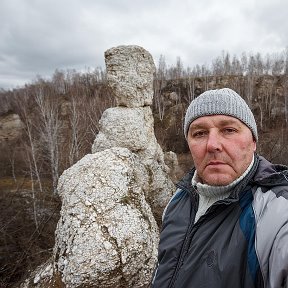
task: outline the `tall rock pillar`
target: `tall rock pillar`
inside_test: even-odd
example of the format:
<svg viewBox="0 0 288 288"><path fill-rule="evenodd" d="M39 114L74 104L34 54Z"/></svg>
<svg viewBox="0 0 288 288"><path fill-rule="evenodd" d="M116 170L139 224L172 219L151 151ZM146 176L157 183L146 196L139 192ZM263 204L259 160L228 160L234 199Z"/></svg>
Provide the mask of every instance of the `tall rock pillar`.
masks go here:
<svg viewBox="0 0 288 288"><path fill-rule="evenodd" d="M144 49L138 46L119 46L105 51L105 58L108 84L111 88L116 100L117 107L107 109L103 114L99 122L100 126L100 131L95 140L91 151L94 153L113 147L125 147L137 155L144 166L149 176L148 181L149 187L146 193L146 198L151 207L156 220L160 223L163 210L175 189L173 184L168 175L168 168L164 161L164 154L155 137L154 130L154 121L151 108L153 97L153 78L155 71L155 65L151 55Z"/></svg>

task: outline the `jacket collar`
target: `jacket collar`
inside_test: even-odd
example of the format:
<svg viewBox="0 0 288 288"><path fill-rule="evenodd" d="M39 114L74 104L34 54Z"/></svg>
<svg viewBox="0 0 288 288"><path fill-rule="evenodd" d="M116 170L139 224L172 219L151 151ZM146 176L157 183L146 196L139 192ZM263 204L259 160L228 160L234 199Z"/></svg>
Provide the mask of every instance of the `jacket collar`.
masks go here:
<svg viewBox="0 0 288 288"><path fill-rule="evenodd" d="M288 186L288 167L284 165L278 164L273 164L271 163L263 157L259 155L259 166L252 180L254 184L261 186L269 187L276 186L284 186L282 185Z"/></svg>

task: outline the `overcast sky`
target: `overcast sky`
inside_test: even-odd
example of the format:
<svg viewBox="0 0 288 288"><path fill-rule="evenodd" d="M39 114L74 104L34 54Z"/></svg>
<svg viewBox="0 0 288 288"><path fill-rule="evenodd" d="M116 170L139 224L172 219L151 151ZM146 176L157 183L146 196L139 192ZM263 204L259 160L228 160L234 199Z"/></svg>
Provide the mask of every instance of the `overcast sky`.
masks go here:
<svg viewBox="0 0 288 288"><path fill-rule="evenodd" d="M209 65L223 50L232 55L241 56L242 52L251 53L259 52L264 56L268 53L282 53L288 45L288 0L178 0L0 0L0 88L9 89L31 83L39 75L45 78L50 78L57 69L63 70L74 69L81 71L88 68L93 69L98 66L104 67L104 53L107 49L120 45L139 45L149 51L157 64L161 53L165 58L168 66L176 63L176 58L180 57L185 67L205 64Z"/></svg>

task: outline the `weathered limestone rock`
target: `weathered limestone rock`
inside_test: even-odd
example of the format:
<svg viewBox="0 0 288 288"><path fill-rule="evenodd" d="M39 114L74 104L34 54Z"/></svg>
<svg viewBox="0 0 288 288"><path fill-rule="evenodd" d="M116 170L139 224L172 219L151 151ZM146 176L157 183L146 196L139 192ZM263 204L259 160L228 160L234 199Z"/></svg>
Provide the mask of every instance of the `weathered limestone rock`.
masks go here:
<svg viewBox="0 0 288 288"><path fill-rule="evenodd" d="M175 183L180 180L178 179L180 178L179 175L183 175L184 173L179 165L177 154L171 151L169 151L164 153L164 160L165 162L168 166L170 168L169 175L173 182Z"/></svg>
<svg viewBox="0 0 288 288"><path fill-rule="evenodd" d="M64 172L60 178L58 187L62 202L61 217L56 230L56 241L54 252L56 270L61 274L62 281L69 287L145 287L151 277L156 259L158 240L158 228L150 208L145 199L145 191L148 187L148 176L146 170L135 154L124 148L114 148L94 154L87 155L73 166Z"/></svg>
<svg viewBox="0 0 288 288"><path fill-rule="evenodd" d="M132 108L129 109L125 107L113 107L104 111L99 122L100 130L94 142L92 149L93 154L108 148L117 147L125 147L134 152L141 150L147 149L150 142L154 135L153 130L151 127L152 112L150 107Z"/></svg>
<svg viewBox="0 0 288 288"><path fill-rule="evenodd" d="M117 106L135 107L139 107L152 104L153 94L153 75L156 70L151 54L141 47L133 45L129 46L120 46L109 49L105 53L105 58L107 74L107 79L111 88L114 93L116 100Z"/></svg>
<svg viewBox="0 0 288 288"><path fill-rule="evenodd" d="M50 257L50 259L35 269L30 275L24 282L20 284L20 288L28 288L32 287L37 288L58 287L62 287L60 278L57 278L56 275L54 277L54 272L52 259Z"/></svg>
<svg viewBox="0 0 288 288"><path fill-rule="evenodd" d="M95 139L92 148L92 154L108 148L117 147L124 147L139 155L143 163L150 165L156 161L166 166L165 169L168 169L164 162L164 154L155 137L154 130L154 121L152 111L149 106L136 108L116 107L110 108L104 111L100 120L99 123L100 130Z"/></svg>
<svg viewBox="0 0 288 288"><path fill-rule="evenodd" d="M118 105L123 105L105 110L99 122L100 130L96 138L92 147L92 153L96 153L105 149L113 147L124 147L135 153L139 156L149 175L149 188L146 194L146 198L151 206L153 213L159 225L162 213L166 205L175 189L173 182L168 175L169 169L164 160L164 154L156 139L154 132L154 121L152 111L150 107L153 97L153 76L155 68L151 55L141 47L135 46L121 46L109 49L105 54L106 59L108 84L114 92Z"/></svg>

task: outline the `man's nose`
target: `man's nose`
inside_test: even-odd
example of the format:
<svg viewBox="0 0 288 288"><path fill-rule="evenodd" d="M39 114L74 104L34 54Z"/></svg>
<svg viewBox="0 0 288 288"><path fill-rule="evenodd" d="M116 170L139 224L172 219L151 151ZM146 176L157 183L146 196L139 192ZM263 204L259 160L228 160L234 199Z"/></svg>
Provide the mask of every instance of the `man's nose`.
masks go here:
<svg viewBox="0 0 288 288"><path fill-rule="evenodd" d="M217 131L210 131L208 136L207 145L207 151L213 153L222 151L222 146L221 137Z"/></svg>

